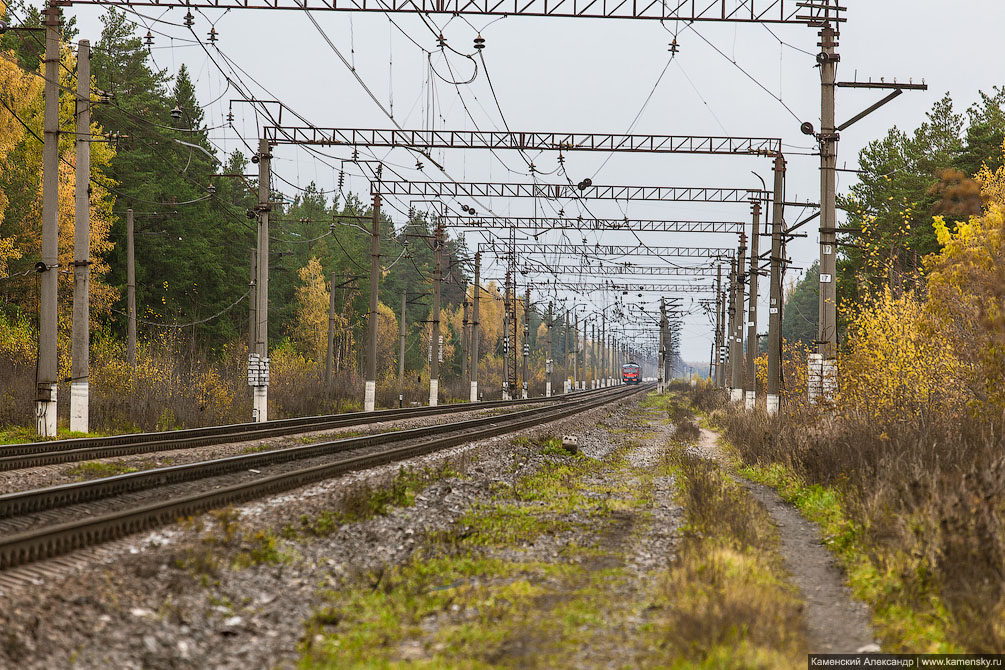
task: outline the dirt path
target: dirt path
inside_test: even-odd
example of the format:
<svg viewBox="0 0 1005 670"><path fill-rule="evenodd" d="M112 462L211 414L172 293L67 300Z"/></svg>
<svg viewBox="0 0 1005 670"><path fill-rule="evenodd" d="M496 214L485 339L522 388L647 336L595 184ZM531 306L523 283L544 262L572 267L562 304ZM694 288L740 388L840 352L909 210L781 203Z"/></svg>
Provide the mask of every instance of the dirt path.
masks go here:
<svg viewBox="0 0 1005 670"><path fill-rule="evenodd" d="M844 573L835 563L832 555L823 545L819 527L806 519L769 487L734 475L735 480L740 482L768 512L778 528L782 554L793 583L798 587L806 603L805 614L810 651L816 653L853 653L861 651L880 651L870 625L870 612L865 604L852 598L851 590L845 585ZM706 457L715 457L718 435L703 428L701 449Z"/></svg>

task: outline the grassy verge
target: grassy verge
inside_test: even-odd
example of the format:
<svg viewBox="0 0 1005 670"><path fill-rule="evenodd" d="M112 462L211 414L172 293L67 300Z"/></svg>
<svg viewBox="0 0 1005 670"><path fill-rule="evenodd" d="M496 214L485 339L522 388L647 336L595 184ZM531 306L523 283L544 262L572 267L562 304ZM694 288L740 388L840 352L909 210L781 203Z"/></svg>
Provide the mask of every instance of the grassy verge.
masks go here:
<svg viewBox="0 0 1005 670"><path fill-rule="evenodd" d="M798 508L806 518L818 524L824 536L824 543L839 559L845 570L854 595L872 606L874 625L883 640L893 648L903 652L958 653L964 650L948 639L945 608L936 594L930 591L923 595L924 607L906 605L903 596L908 586L900 576L903 571L917 572L924 569L910 555L879 557L865 544L865 529L850 518L840 492L833 488L808 484L791 469L778 464L767 466L744 466L739 469L742 475L776 489L783 498Z"/></svg>
<svg viewBox="0 0 1005 670"><path fill-rule="evenodd" d="M683 445L697 438L698 429L689 418L678 433L683 436L668 455L664 466L673 473L678 484L678 495L686 515L676 566L660 577L652 606L657 610L650 633L652 645L661 647L660 662L654 667L681 668L796 668L805 666L806 643L801 601L795 588L788 583L775 527L766 511L717 463L690 453ZM669 411L680 413L678 401L670 401L677 406Z"/></svg>
<svg viewBox="0 0 1005 670"><path fill-rule="evenodd" d="M959 448L942 447L961 437L936 438L928 445L883 426L865 426L843 415L795 410L776 418L728 409L707 390L701 391L705 420L724 435L720 442L744 477L770 486L821 528L825 544L842 564L855 597L871 605L874 626L886 651L944 653L971 651L1001 651L1005 645L1005 598L999 541L989 536L998 523L992 519L982 528L975 528L974 520L1002 513L993 495L975 505L980 487L964 495L947 490L950 482L970 479L958 471L975 467L971 463L959 468L951 462ZM930 462L926 463L928 447L936 447Z"/></svg>
<svg viewBox="0 0 1005 670"><path fill-rule="evenodd" d="M71 431L66 428L59 428L56 437L42 437L38 435L33 427L25 426L10 426L0 430L0 445L27 443L60 439L65 439L108 436L108 433L96 432L82 433L84 432Z"/></svg>

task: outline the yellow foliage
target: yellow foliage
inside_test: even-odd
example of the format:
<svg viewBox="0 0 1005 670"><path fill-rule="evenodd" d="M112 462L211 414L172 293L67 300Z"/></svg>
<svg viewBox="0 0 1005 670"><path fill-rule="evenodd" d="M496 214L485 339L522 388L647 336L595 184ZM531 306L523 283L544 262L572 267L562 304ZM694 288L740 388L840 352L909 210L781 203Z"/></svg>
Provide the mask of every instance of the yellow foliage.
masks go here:
<svg viewBox="0 0 1005 670"><path fill-rule="evenodd" d="M983 214L951 225L942 217L935 217L932 224L941 249L923 259L927 277L927 293L894 296L888 290L850 316L846 350L839 360L841 385L840 399L845 407L876 416L889 411L895 416L928 408L944 413L999 413L1005 406L1005 391L1001 383L1005 373L1005 167L992 170L984 166L976 176L986 208Z"/></svg>
<svg viewBox="0 0 1005 670"><path fill-rule="evenodd" d="M29 102L40 94L42 89L41 80L22 70L16 64L16 56L11 52L4 52L0 61L0 95L4 95L4 102L23 118ZM0 115L0 171L11 170L10 155L13 150L22 140L26 132L18 120L11 114L5 110ZM17 237L0 237L0 277L8 275L8 261L20 258L23 253L18 247ZM9 201L6 195L0 189L0 221L2 221Z"/></svg>
<svg viewBox="0 0 1005 670"><path fill-rule="evenodd" d="M109 238L113 217L114 197L99 184L115 185L105 175L115 152L104 142L92 142L90 146L90 179L94 179L89 200L90 248L89 256L91 261L90 297L92 311L98 313L107 312L117 297L116 290L101 280L110 268L103 259L114 246ZM61 268L72 268L75 218L75 146L76 130L75 101L73 95L62 95L60 99L59 124L60 128L58 182L58 261ZM43 100L42 80L22 71L7 58L0 58L0 92L38 136L42 136ZM5 274L7 261L25 256L40 256L41 242L38 224L41 214L41 179L23 220L5 222L15 235L5 240L13 240L13 244L0 241L0 274ZM18 121L5 112L0 117L0 170L29 170L41 175L42 143L28 138L24 164L10 165L10 152L25 138L26 132ZM76 55L67 45L61 52L60 84L67 90L75 90ZM60 273L60 292L65 313L72 294L73 273ZM8 201L0 193L0 221ZM101 135L101 127L92 123L92 135ZM6 57L16 58L9 52Z"/></svg>
<svg viewBox="0 0 1005 670"><path fill-rule="evenodd" d="M939 330L924 302L911 293L895 297L888 289L873 299L851 319L848 330L848 346L840 360L842 379L840 398L845 406L872 416L899 415L934 406L942 408L957 406L960 400L958 381L962 372L952 342L936 335Z"/></svg>
<svg viewBox="0 0 1005 670"><path fill-rule="evenodd" d="M391 307L379 301L378 306L377 337L377 364L378 370L388 370L396 366L399 336L399 325L398 320Z"/></svg>
<svg viewBox="0 0 1005 670"><path fill-rule="evenodd" d="M303 284L295 289L295 298L297 306L296 318L291 328L291 334L299 346L299 350L315 361L324 361L326 356L330 300L330 288L326 281L320 262L316 257L312 257L305 266L298 271L298 276ZM336 315L336 329L344 328L343 315Z"/></svg>

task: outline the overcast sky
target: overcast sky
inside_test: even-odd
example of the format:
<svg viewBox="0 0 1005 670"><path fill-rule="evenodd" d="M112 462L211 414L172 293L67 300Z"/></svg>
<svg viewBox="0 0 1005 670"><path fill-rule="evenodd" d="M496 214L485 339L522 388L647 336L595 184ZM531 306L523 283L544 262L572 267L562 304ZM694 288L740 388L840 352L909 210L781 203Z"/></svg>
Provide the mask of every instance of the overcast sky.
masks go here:
<svg viewBox="0 0 1005 670"><path fill-rule="evenodd" d="M384 108L403 128L504 129L484 68L474 72L475 60L438 48L435 33L442 32L450 47L468 55L478 32L487 42L482 56L510 130L638 133L782 137L788 160L787 199L818 200L818 160L811 142L799 130L799 121L811 121L819 129L820 89L814 58L818 34L808 27L725 24L663 25L656 21L430 16L426 24L417 16L343 12L313 14L318 26L301 12L207 10L196 14L194 32L204 42L213 22L220 39L208 54L182 25L184 10L144 9L134 19L157 32L153 56L157 65L173 73L184 63L191 69L204 104L209 126L223 125L231 100L242 96L220 71L231 60L245 90L260 98L277 98L317 126L387 128L393 124L323 37L323 31ZM998 47L1005 3L993 1L846 0L848 21L842 28L838 80L880 78L928 82L931 91L907 93L842 133L838 165L855 168L859 149L894 125L913 130L936 100L950 91L960 112L1002 80ZM760 187L754 170L770 184L770 158L580 153L566 153L565 168L573 183L590 176L595 184L679 186ZM501 214L554 216L561 207L566 215L709 220L749 220L748 205L589 201L585 212L581 203L494 199L480 201L479 210ZM454 180L531 182L525 158L516 152L450 151L434 155ZM326 190L335 189L340 159L349 157L349 150L325 149L328 159L286 145L276 150L275 172L300 188L313 181ZM219 128L210 134L222 152L245 147L240 136L254 146L259 124L248 105L234 103L235 129ZM697 308L685 321L680 344L685 360L708 361L713 327ZM424 173L416 170L414 154L400 149L373 151L408 180L449 180L426 161ZM649 245L734 247L736 235L645 234L641 238ZM881 97L883 93L848 89L838 91L839 124ZM794 267L807 268L819 252L814 221L806 238L789 245ZM78 17L81 38L99 39L101 9L73 6L64 11ZM348 164L346 185L366 200L370 189L359 166ZM586 233L589 243L638 244L629 232ZM556 152L527 156L541 174L558 168ZM605 306L604 295L567 296L594 309ZM400 223L409 201L389 201L388 212ZM536 175L541 183L565 183L564 175ZM849 188L853 174L839 173L839 193ZM671 63L668 45L676 31L679 52ZM549 232L539 241L566 242L562 234ZM295 189L277 178L276 186L290 195ZM567 240L579 244L584 236L570 230ZM501 266L493 265L484 274L501 277ZM766 309L761 309L760 332L766 332ZM633 262L658 265L662 260L640 258ZM766 282L762 281L761 306L767 303ZM468 233L469 247L483 238ZM792 222L800 212L789 210L785 218ZM448 202L456 208L471 201Z"/></svg>

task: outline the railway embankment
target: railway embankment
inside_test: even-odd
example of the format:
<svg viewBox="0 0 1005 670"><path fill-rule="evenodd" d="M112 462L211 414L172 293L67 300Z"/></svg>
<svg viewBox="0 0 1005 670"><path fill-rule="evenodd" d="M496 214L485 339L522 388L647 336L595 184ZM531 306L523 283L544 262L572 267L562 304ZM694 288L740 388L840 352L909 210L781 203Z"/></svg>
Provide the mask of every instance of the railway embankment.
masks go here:
<svg viewBox="0 0 1005 670"><path fill-rule="evenodd" d="M807 650L856 651L871 640L869 629L841 625L843 612L863 613L842 588L842 575L823 556L824 568L807 576L792 566L795 552L820 540L814 525L779 514L799 514L736 477L728 451L698 427L685 396L648 394L636 396L515 435L501 436L326 481L273 498L218 511L115 544L88 565L53 579L40 572L38 585L11 592L0 622L4 630L0 658L16 667L223 668L565 668L804 667ZM828 638L821 637L814 606L833 613ZM563 433L578 437L575 454L562 446Z"/></svg>

